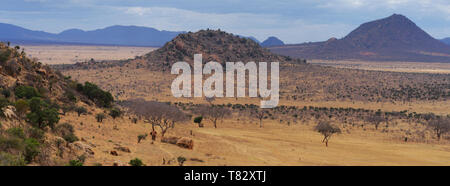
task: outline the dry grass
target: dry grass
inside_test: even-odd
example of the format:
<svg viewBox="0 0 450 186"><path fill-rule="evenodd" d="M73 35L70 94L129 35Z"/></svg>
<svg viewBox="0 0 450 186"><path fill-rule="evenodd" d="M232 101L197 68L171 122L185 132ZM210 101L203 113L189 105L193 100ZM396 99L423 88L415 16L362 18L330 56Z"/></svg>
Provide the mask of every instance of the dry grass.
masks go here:
<svg viewBox="0 0 450 186"><path fill-rule="evenodd" d="M116 46L84 46L62 45L25 45L21 48L25 48L25 51L30 58L38 58L42 62L46 64L73 64L77 62L83 62L88 61L92 58L97 61L108 60L117 60L133 58L136 56L140 56L156 49L152 47L138 47Z"/></svg>
<svg viewBox="0 0 450 186"><path fill-rule="evenodd" d="M110 117L103 123L97 123L92 115L77 117L75 113L72 113L62 119L74 124L78 136L95 145L95 157L87 159L87 164L101 163L105 165L111 165L116 161L127 163L138 156L146 165L162 165L163 159L175 159L179 156L185 156L188 160L184 165L450 165L450 150L448 142L434 142L430 144L424 143L402 142L397 133L381 133L372 129L345 128L342 134L332 137L328 148L321 142L322 136L312 130L313 123L300 123L289 126L269 120L264 120L264 128L259 128L255 121L230 119L219 124L219 128L213 128L212 123L206 123L205 128L198 128L192 123L180 124L166 135L185 136L194 140L194 150L188 150L172 145L159 142L159 135L156 142L152 145L150 137L138 144L137 136L151 130L151 126L140 121L135 125L126 117L114 121ZM119 152L119 156L113 156L108 153L117 145L130 147L131 153ZM205 162L188 161L192 158L203 160ZM193 136L189 135L192 129Z"/></svg>
<svg viewBox="0 0 450 186"><path fill-rule="evenodd" d="M309 63L335 67L342 68L356 69L369 70L383 71L402 72L428 73L433 73L450 74L450 63L437 63L415 62L377 62L355 61L338 61L316 60L309 61Z"/></svg>

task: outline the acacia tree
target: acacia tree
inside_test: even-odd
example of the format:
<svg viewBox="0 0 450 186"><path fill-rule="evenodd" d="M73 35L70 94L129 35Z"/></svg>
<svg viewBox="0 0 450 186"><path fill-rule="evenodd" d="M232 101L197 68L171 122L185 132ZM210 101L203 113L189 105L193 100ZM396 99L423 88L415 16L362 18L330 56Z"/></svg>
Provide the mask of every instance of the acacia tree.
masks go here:
<svg viewBox="0 0 450 186"><path fill-rule="evenodd" d="M164 103L152 101L146 101L142 99L137 100L133 100L125 104L130 108L130 111L141 117L145 118L152 126L152 130L154 131L157 125L161 130L161 134L163 137L170 128L174 128L176 123L182 122L186 120L187 118L185 114L175 106Z"/></svg>
<svg viewBox="0 0 450 186"><path fill-rule="evenodd" d="M262 128L262 121L266 116L267 114L268 116L268 111L264 109L261 109L255 108L250 111L250 116L253 117L257 118L259 120L260 128Z"/></svg>
<svg viewBox="0 0 450 186"><path fill-rule="evenodd" d="M450 120L449 118L437 117L439 118L432 119L428 122L428 126L436 135L438 139L439 141L441 137L441 136L449 132L450 132Z"/></svg>
<svg viewBox="0 0 450 186"><path fill-rule="evenodd" d="M213 122L215 128L217 128L217 121L231 115L231 111L229 109L219 106L213 105L209 107L207 106L203 106L199 107L197 112L212 122Z"/></svg>
<svg viewBox="0 0 450 186"><path fill-rule="evenodd" d="M374 124L376 130L377 130L379 125L380 125L381 122L385 121L385 117L384 119L383 117L378 115L373 115L375 116L370 116L366 119L371 123Z"/></svg>
<svg viewBox="0 0 450 186"><path fill-rule="evenodd" d="M322 141L322 143L325 143L326 145L327 148L328 146L328 142L332 135L337 133L341 133L341 131L339 127L330 124L330 122L326 121L320 121L316 127L314 128L317 132L321 133L324 137Z"/></svg>

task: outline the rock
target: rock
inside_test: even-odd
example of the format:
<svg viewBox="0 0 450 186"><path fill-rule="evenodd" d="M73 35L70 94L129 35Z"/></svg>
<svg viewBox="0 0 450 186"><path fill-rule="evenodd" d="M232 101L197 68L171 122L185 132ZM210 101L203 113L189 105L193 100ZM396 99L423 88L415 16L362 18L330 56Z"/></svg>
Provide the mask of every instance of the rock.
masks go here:
<svg viewBox="0 0 450 186"><path fill-rule="evenodd" d="M16 114L15 115L16 109L14 106L9 105L9 106L4 107L2 110L3 113L6 118L10 119L14 119L18 118Z"/></svg>
<svg viewBox="0 0 450 186"><path fill-rule="evenodd" d="M162 137L161 140L161 142L166 143L172 144L176 144L180 138L181 137Z"/></svg>
<svg viewBox="0 0 450 186"><path fill-rule="evenodd" d="M176 142L176 145L180 147L189 149L193 149L194 143L192 139L186 138L184 137L180 139Z"/></svg>
<svg viewBox="0 0 450 186"><path fill-rule="evenodd" d="M124 152L131 153L130 149L127 147L117 146L119 147L114 147L114 149Z"/></svg>
<svg viewBox="0 0 450 186"><path fill-rule="evenodd" d="M94 151L93 151L91 146L81 141L76 141L76 142L69 144L69 148L77 152L81 152L82 154L86 153L88 155L93 155L95 154Z"/></svg>
<svg viewBox="0 0 450 186"><path fill-rule="evenodd" d="M113 166L125 166L127 165L118 160L116 160L115 162L114 160Z"/></svg>
<svg viewBox="0 0 450 186"><path fill-rule="evenodd" d="M110 154L114 156L118 156L118 155L117 151L110 151Z"/></svg>

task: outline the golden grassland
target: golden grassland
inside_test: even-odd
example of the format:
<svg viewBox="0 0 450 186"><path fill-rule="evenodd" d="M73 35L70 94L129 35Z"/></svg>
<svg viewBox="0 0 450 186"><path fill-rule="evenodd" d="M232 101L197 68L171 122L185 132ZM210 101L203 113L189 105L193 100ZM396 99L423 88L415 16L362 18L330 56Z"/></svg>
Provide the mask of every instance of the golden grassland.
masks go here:
<svg viewBox="0 0 450 186"><path fill-rule="evenodd" d="M121 46L88 46L66 45L24 45L20 47L25 49L28 57L33 58L38 58L40 62L47 64L73 64L77 62L83 62L91 60L91 58L97 61L108 60L119 60L133 58L136 56L140 56L145 54L156 49L157 48L151 47L143 47Z"/></svg>
<svg viewBox="0 0 450 186"><path fill-rule="evenodd" d="M299 123L288 126L271 120L263 120L263 129L253 120L242 118L227 119L219 123L218 128L213 128L212 123L205 122L205 128L199 128L191 122L177 125L174 129L169 131L166 136L188 137L194 140L194 150L183 149L174 145L159 142L160 135L152 145L151 136L137 144L137 136L151 131L151 125L140 121L135 125L127 116L115 120L108 118L102 124L95 121L94 115L83 115L78 117L75 112L63 117L62 122L69 122L75 126L77 136L81 138L86 142L95 146L94 150L95 156L88 158L86 164L91 165L98 163L105 165L111 165L115 162L126 164L132 159L138 157L147 165L163 165L163 158L167 162L171 160L171 165L177 165L176 158L180 156L186 157L187 161L184 165L224 165L228 166L235 165L450 165L450 147L447 141L436 142L432 140L428 143L403 142L397 133L381 133L370 127L362 128L348 126L343 129L343 133L332 137L328 147L321 143L322 136L312 130L314 123ZM131 153L117 151L120 156L113 156L109 153L117 146L130 147Z"/></svg>
<svg viewBox="0 0 450 186"><path fill-rule="evenodd" d="M378 62L356 61L357 60L351 61L340 61L318 60L310 60L309 63L314 64L318 64L326 66L331 66L341 68L357 69L368 70L385 71L400 72L405 72L426 73L433 73L450 74L450 63L440 63L418 62Z"/></svg>
<svg viewBox="0 0 450 186"><path fill-rule="evenodd" d="M86 159L86 165L102 164L111 166L115 161L125 165L132 159L139 158L147 165L163 165L163 158L167 165L177 165L176 160L180 155L187 158L185 165L201 166L206 165L368 165L450 165L450 146L448 137L439 141L429 136L422 140L405 142L403 138L405 131L424 131L423 126L404 123L400 120L398 125L389 128L389 132L382 132L370 126L363 127L347 125L333 121L341 127L342 133L332 137L328 147L321 143L323 136L312 128L318 123L314 120L301 121L288 125L277 120L263 119L264 128L260 128L257 119L245 117L233 116L219 123L217 129L205 120L205 128L200 128L191 121L177 125L165 135L170 136L187 137L194 140L194 148L190 150L173 145L160 142L160 135L153 144L150 135L139 144L137 136L151 132L151 125L140 119L137 124L132 123L128 115L115 119L108 117L100 124L95 119L95 115L103 110L87 107L91 113L79 117L73 112L61 117L61 123L66 122L73 124L80 139L93 147L95 155ZM170 91L170 84L175 77L168 72L152 71L142 68L111 67L107 68L62 71L64 75L80 82L90 81L111 92L117 101L138 98L149 100L206 104L206 100L199 98L174 98ZM292 94L293 83L298 83L295 78L301 79L303 77L293 74L288 77L282 77L280 90L282 95L279 105L293 106L340 107L344 108L348 107L387 111L404 111L422 113L433 113L441 115L450 114L450 100L425 101L414 100L406 102L398 101L380 101L312 99L294 100L285 95ZM393 63L339 62L312 61L312 63L343 68L384 71L405 72L437 73L450 74L449 64L429 63ZM85 56L83 60L96 59L123 59L138 55L134 49L107 49L103 54L101 49L93 50L85 48L88 52L80 54L82 50L75 47L62 52L71 58L61 63L73 63L74 55ZM213 104L252 104L259 105L259 99L241 98L222 98L214 100ZM116 146L129 147L131 153L115 150ZM56 60L47 61L40 57L44 63L62 64ZM114 150L120 155L114 156L109 153ZM30 52L35 57L40 54ZM52 50L40 48L44 51Z"/></svg>

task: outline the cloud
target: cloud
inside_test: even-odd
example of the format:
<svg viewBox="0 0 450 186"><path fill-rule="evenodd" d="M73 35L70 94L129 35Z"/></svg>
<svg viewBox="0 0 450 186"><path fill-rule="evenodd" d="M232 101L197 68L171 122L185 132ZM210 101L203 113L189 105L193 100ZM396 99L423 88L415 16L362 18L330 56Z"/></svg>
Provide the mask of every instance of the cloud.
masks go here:
<svg viewBox="0 0 450 186"><path fill-rule="evenodd" d="M296 43L310 41L318 41L325 40L332 36L337 37L342 37L350 31L355 26L338 23L324 24L311 23L301 19L274 14L237 13L206 13L167 7L115 7L115 8L132 17L128 20L132 19L138 24L168 30L180 30L195 31L208 28L215 29L219 29L237 34L247 36L253 36L262 41L268 37L274 35L289 43Z"/></svg>

